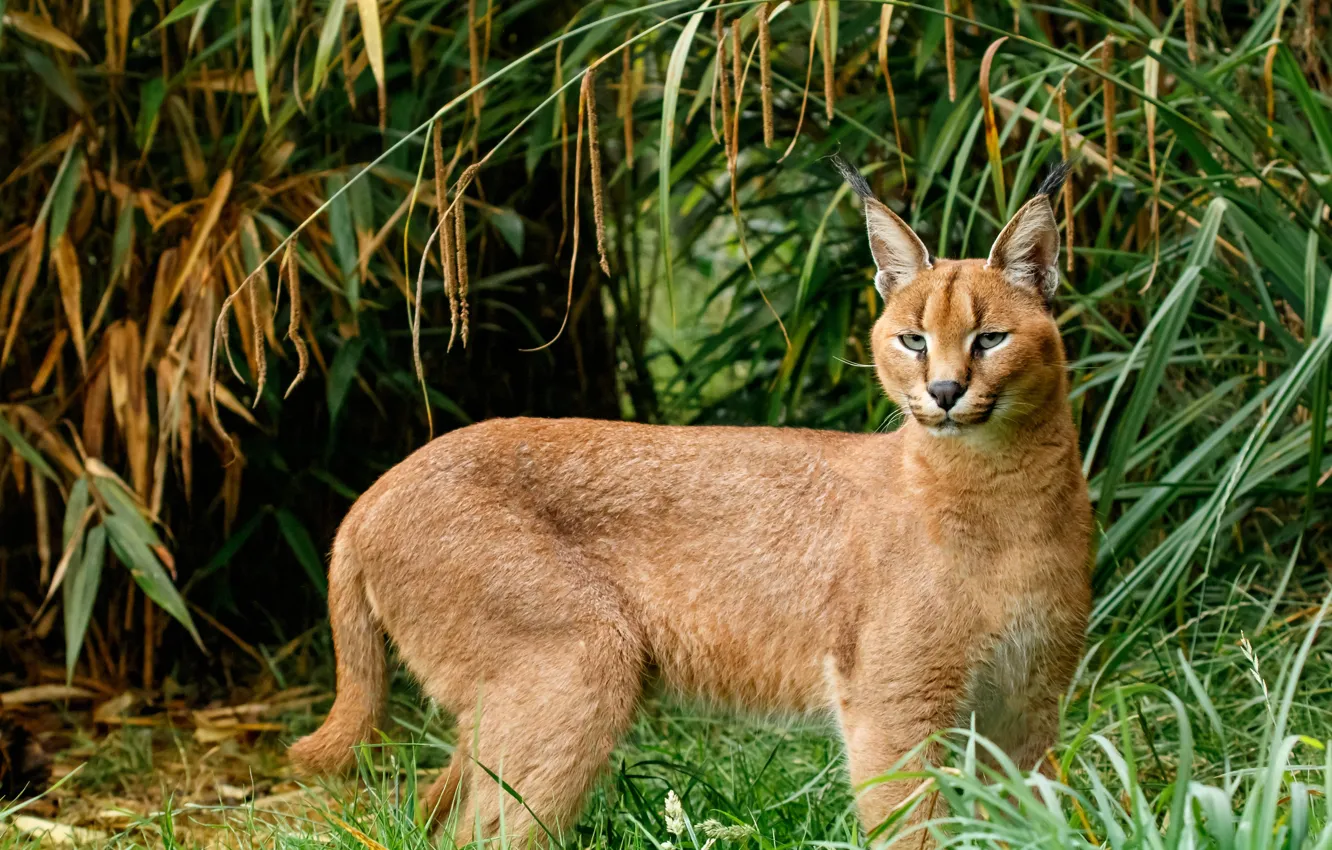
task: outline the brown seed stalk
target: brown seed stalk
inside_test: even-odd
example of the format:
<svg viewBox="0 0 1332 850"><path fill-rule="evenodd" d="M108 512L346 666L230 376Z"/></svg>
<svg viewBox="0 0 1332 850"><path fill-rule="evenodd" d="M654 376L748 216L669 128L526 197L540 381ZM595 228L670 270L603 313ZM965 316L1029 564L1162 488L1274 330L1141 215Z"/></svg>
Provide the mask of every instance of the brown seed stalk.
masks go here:
<svg viewBox="0 0 1332 850"><path fill-rule="evenodd" d="M252 326L252 335L257 376L256 387L252 408L256 408L262 396L267 374L266 348L258 292L258 286L268 288L260 269L243 281L240 288L247 289L248 303Z"/></svg>
<svg viewBox="0 0 1332 850"><path fill-rule="evenodd" d="M731 135L731 145L728 154L731 161L732 181L733 185L738 157L739 135L739 126L743 88L742 45L740 18L732 19L731 25L732 59L733 105Z"/></svg>
<svg viewBox="0 0 1332 850"><path fill-rule="evenodd" d="M594 221L600 269L609 277L610 273L606 250L606 236L604 218L604 205L601 163L598 136L598 122L596 106L595 65L586 72L582 82L580 96L585 101L587 112L588 147L594 215Z"/></svg>
<svg viewBox="0 0 1332 850"><path fill-rule="evenodd" d="M793 150L799 138L807 105L813 69L817 37L824 7L822 2L815 9L815 17L811 29L808 50L808 60L806 78L803 89L800 109L798 114L797 123L792 139L779 161L784 160Z"/></svg>
<svg viewBox="0 0 1332 850"><path fill-rule="evenodd" d="M835 114L835 62L836 46L833 41L832 14L830 3L826 0L820 0L823 22L823 60L825 111L827 120L832 121Z"/></svg>
<svg viewBox="0 0 1332 850"><path fill-rule="evenodd" d="M480 167L479 163L468 166L460 177L455 193L455 207L454 214L459 308L462 344L465 349L469 340L469 309L467 300L468 296L469 280L466 235L465 207L463 202L466 190Z"/></svg>
<svg viewBox="0 0 1332 850"><path fill-rule="evenodd" d="M1196 0L1183 0L1184 10L1184 19L1187 50L1190 62L1195 65L1198 63L1197 18Z"/></svg>
<svg viewBox="0 0 1332 850"><path fill-rule="evenodd" d="M886 3L881 7L877 55L879 67L884 80L889 101L893 125L895 142L898 152L902 178L903 192L907 187L907 174L900 126L896 104L895 94L888 65L888 43L894 6Z"/></svg>
<svg viewBox="0 0 1332 850"><path fill-rule="evenodd" d="M765 147L771 147L774 137L771 69L771 42L769 20L771 3L764 2L757 10L757 15L760 61L760 81L763 130Z"/></svg>
<svg viewBox="0 0 1332 850"><path fill-rule="evenodd" d="M1114 162L1117 152L1117 139L1115 127L1116 107L1116 87L1108 75L1113 73L1114 59L1114 43L1113 36L1107 34L1102 46L1101 56L1103 72L1107 75L1103 83L1105 138L1105 155L1107 163L1107 175L1114 176Z"/></svg>
<svg viewBox="0 0 1332 850"><path fill-rule="evenodd" d="M471 96L471 103L474 122L480 123L483 100L483 92L478 88L481 77L480 47L477 31L476 6L476 0L468 0L467 16L470 84L472 88L476 89Z"/></svg>
<svg viewBox="0 0 1332 850"><path fill-rule="evenodd" d="M952 0L944 0L944 14L946 62L949 96L950 102L956 102L956 73L955 50L955 32L954 21L951 15L953 10Z"/></svg>
<svg viewBox="0 0 1332 850"><path fill-rule="evenodd" d="M1066 271L1071 274L1074 270L1074 204L1071 176L1065 180L1062 190L1064 212L1066 223ZM1060 124L1060 134L1061 156L1065 163L1071 161L1071 145L1068 133L1068 126L1071 120L1071 113L1066 100L1064 83L1062 80L1056 94Z"/></svg>
<svg viewBox="0 0 1332 850"><path fill-rule="evenodd" d="M292 341L298 355L298 372L286 391L284 398L288 397L298 384L305 378L308 368L308 351L306 343L302 336L300 328L302 303L297 262L293 249L294 242L288 242L282 265L286 271L289 299L289 323L287 338Z"/></svg>
<svg viewBox="0 0 1332 850"><path fill-rule="evenodd" d="M450 339L446 351L450 350L457 334L459 308L455 272L455 254L453 242L453 211L448 201L448 181L454 162L445 163L442 142L443 122L442 118L436 123L433 144L433 156L435 163L435 181L436 203L440 224L440 256L445 294L449 303L451 328ZM417 312L419 317L420 306L418 299Z"/></svg>
<svg viewBox="0 0 1332 850"><path fill-rule="evenodd" d="M728 65L726 29L722 19L722 14L719 9L714 16L714 33L717 43L717 55L716 76L719 88L721 111L721 122L724 148L730 169L730 153L732 146L732 104Z"/></svg>

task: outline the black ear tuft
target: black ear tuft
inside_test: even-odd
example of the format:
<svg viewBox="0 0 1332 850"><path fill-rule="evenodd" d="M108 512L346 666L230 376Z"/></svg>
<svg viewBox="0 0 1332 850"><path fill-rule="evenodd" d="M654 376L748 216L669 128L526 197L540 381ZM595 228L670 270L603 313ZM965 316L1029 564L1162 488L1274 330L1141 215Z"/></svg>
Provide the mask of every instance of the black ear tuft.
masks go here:
<svg viewBox="0 0 1332 850"><path fill-rule="evenodd" d="M1037 191L1037 195L1045 195L1053 200L1061 190L1071 170L1071 163L1061 160L1052 165Z"/></svg>
<svg viewBox="0 0 1332 850"><path fill-rule="evenodd" d="M861 173L838 155L832 155L831 160L833 165L854 191L863 199L872 199L874 195L869 185Z"/></svg>

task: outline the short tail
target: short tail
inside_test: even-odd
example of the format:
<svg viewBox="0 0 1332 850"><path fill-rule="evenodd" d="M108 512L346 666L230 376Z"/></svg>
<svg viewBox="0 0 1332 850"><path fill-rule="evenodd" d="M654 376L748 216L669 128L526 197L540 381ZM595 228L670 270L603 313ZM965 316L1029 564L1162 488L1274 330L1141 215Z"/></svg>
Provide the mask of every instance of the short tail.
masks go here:
<svg viewBox="0 0 1332 850"><path fill-rule="evenodd" d="M385 655L382 634L367 598L362 573L344 529L335 541L329 573L329 607L336 654L336 698L328 717L316 732L297 741L290 747L289 754L297 769L308 775L340 772L355 763L355 745L365 741L375 728L385 701Z"/></svg>

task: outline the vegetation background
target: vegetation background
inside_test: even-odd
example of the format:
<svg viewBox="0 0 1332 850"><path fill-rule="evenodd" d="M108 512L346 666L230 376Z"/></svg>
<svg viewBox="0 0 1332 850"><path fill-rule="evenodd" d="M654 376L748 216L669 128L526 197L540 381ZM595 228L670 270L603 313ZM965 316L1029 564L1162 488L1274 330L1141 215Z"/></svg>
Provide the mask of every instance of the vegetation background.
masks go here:
<svg viewBox="0 0 1332 850"><path fill-rule="evenodd" d="M1058 308L1100 535L1093 569L1097 600L1084 667L1070 694L1050 780L977 765L982 740L954 734L955 762L922 775L953 802L944 837L959 846L1332 847L1332 645L1320 630L1330 597L1327 481L1332 262L1332 83L1327 0L1124 0L1096 2L557 2L546 0L83 0L0 1L0 337L0 744L0 797L31 802L24 752L45 747L62 784L23 811L0 802L0 847L25 846L117 796L120 815L79 838L136 845L426 847L414 779L448 757L450 731L404 686L394 702L395 742L367 752L362 787L335 784L293 816L254 777L283 775L276 744L313 725L329 675L322 552L355 495L430 436L483 418L516 414L878 430L898 421L867 367L866 332L878 308L859 213L826 158L849 158L941 256L979 256L1057 156L1076 162L1059 214L1067 239ZM640 722L578 829L582 845L860 844L834 742L818 724L754 728L664 705ZM228 798L202 764L218 751L244 763L253 787ZM662 812L667 788L678 791L684 809Z"/></svg>

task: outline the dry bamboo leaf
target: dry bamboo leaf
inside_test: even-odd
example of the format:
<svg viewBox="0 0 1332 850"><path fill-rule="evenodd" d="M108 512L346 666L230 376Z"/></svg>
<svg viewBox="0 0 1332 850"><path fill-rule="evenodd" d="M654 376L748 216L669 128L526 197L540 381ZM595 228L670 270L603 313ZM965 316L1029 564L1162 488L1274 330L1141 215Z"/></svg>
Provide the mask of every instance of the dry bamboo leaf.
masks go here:
<svg viewBox="0 0 1332 850"><path fill-rule="evenodd" d="M41 145L26 157L23 162L6 176L0 183L0 188L7 186L36 169L48 164L64 153L83 133L84 125L79 123L69 130L53 139Z"/></svg>
<svg viewBox="0 0 1332 850"><path fill-rule="evenodd" d="M32 497L35 525L36 545L40 567L39 582L44 584L48 581L51 573L51 537L49 507L46 488L47 478L34 468L31 473Z"/></svg>
<svg viewBox="0 0 1332 850"><path fill-rule="evenodd" d="M1006 115L1020 114L1023 119L1053 135L1059 133L1059 121L1045 117L1029 107L1020 107L1016 102L994 94L992 99L996 106ZM1108 168L1109 164L1103 151L1079 133L1069 132L1071 146L1078 151L1079 159L1089 162L1104 170L1109 174L1118 174L1126 177L1131 176L1117 165L1113 172ZM1218 236L1215 243L1236 258L1244 259L1244 253L1231 242ZM1180 210L1183 219L1192 226L1196 228L1201 226L1199 220L1185 211ZM1177 207L1162 199L1160 204L1168 210L1174 211Z"/></svg>
<svg viewBox="0 0 1332 850"><path fill-rule="evenodd" d="M991 100L990 75L993 59L1008 36L1002 36L990 44L983 56L979 74L979 93L984 123L985 142L995 189L997 204L1002 211L1007 208L1002 154L1000 147L997 125Z"/></svg>
<svg viewBox="0 0 1332 850"><path fill-rule="evenodd" d="M233 174L228 168L220 174L206 199L201 217L191 234L188 253L173 283L168 301L168 306L176 300L184 285L185 281L194 270L206 246L208 239L217 223L223 207L228 198L233 181ZM147 340L150 344L155 340L151 337Z"/></svg>
<svg viewBox="0 0 1332 850"><path fill-rule="evenodd" d="M1103 93L1104 101L1103 114L1105 129L1105 152L1108 173L1113 174L1117 148L1117 139L1115 127L1116 107L1116 88L1109 75L1113 73L1114 59L1114 38L1108 33L1101 47L1102 71L1107 75L1103 84Z"/></svg>
<svg viewBox="0 0 1332 850"><path fill-rule="evenodd" d="M104 363L100 368L95 368L87 383L84 398L81 433L85 450L93 457L104 455L104 445L105 425L109 395L109 377Z"/></svg>
<svg viewBox="0 0 1332 850"><path fill-rule="evenodd" d="M284 394L284 398L288 397L298 384L305 378L308 368L308 350L300 329L302 302L297 259L294 254L293 243L289 242L285 251L281 268L286 270L289 301L289 324L287 337L296 349L298 357L298 372Z"/></svg>
<svg viewBox="0 0 1332 850"><path fill-rule="evenodd" d="M343 69L343 77L344 89L350 108L354 112L357 106L357 101L355 91L355 76L352 71L353 63L350 48L350 32L347 20L347 15L344 13L340 22L340 56Z"/></svg>
<svg viewBox="0 0 1332 850"><path fill-rule="evenodd" d="M51 375L68 338L68 331L62 328L55 335L48 349L30 386L30 392L34 395L40 395Z"/></svg>
<svg viewBox="0 0 1332 850"><path fill-rule="evenodd" d="M823 69L825 111L827 120L831 122L835 114L835 58L837 47L834 41L835 36L832 24L833 15L830 0L820 0L820 10L822 19Z"/></svg>
<svg viewBox="0 0 1332 850"><path fill-rule="evenodd" d="M380 19L377 0L357 0L357 8L360 20L367 59L377 86L379 114L379 128L382 133L386 129L387 106L386 80Z"/></svg>
<svg viewBox="0 0 1332 850"><path fill-rule="evenodd" d="M14 405L10 408L37 438L40 445L47 455L54 459L74 477L84 474L84 465L77 456L56 433L46 419L34 409L26 405Z"/></svg>
<svg viewBox="0 0 1332 850"><path fill-rule="evenodd" d="M126 447L133 490L145 501L149 495L148 465L149 455L149 422L145 374L141 367L141 341L137 324L130 320L121 320L108 327L106 334L108 353L107 369L109 374L113 415Z"/></svg>
<svg viewBox="0 0 1332 850"><path fill-rule="evenodd" d="M45 221L41 219L33 229L30 235L23 262L24 266L8 327L3 349L0 353L0 371L5 366L19 333L19 328L29 298L34 288L41 265L46 238L46 228Z"/></svg>
<svg viewBox="0 0 1332 850"><path fill-rule="evenodd" d="M79 359L82 371L86 376L87 368L86 346L83 321L81 313L82 295L82 284L81 273L77 254L68 236L61 236L52 253L52 259L56 269L62 304L76 353Z"/></svg>
<svg viewBox="0 0 1332 850"><path fill-rule="evenodd" d="M581 85L585 92L580 95L587 104L588 147L594 214L594 221L600 268L608 277L610 273L607 257L603 190L596 104L595 74L596 69L595 64L587 70Z"/></svg>
<svg viewBox="0 0 1332 850"><path fill-rule="evenodd" d="M766 2L760 5L757 12L760 65L760 85L762 118L765 148L772 145L774 133L772 95L771 68L770 3ZM891 9L889 5L884 9Z"/></svg>
<svg viewBox="0 0 1332 850"><path fill-rule="evenodd" d="M1184 8L1184 22L1188 56L1191 64L1198 64L1197 16L1196 0L1182 0Z"/></svg>
<svg viewBox="0 0 1332 850"><path fill-rule="evenodd" d="M955 50L955 28L952 13L952 0L944 0L944 13L946 64L950 103L956 101L956 73Z"/></svg>
<svg viewBox="0 0 1332 850"><path fill-rule="evenodd" d="M78 44L75 40L46 20L36 15L7 9L3 15L3 23L36 40L41 41L61 51L77 54L86 60L90 57Z"/></svg>
<svg viewBox="0 0 1332 850"><path fill-rule="evenodd" d="M823 4L821 1L815 8L815 18L812 24L808 48L808 60L806 77L803 89L800 109L798 114L797 123L792 139L779 161L783 161L793 150L799 138L805 114L813 71L816 43L822 15Z"/></svg>

